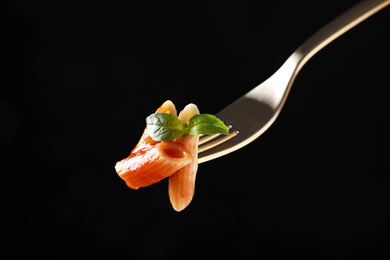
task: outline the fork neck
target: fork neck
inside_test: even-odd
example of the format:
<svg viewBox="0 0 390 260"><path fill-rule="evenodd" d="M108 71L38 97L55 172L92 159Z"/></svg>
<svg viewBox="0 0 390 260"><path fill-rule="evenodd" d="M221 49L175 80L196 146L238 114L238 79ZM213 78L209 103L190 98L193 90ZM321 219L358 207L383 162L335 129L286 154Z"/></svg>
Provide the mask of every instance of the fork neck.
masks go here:
<svg viewBox="0 0 390 260"><path fill-rule="evenodd" d="M297 73L309 59L320 50L338 37L346 32L361 22L390 4L390 0L363 0L350 8L323 27L308 39L299 47L296 50L290 57L295 60L299 60L297 68Z"/></svg>

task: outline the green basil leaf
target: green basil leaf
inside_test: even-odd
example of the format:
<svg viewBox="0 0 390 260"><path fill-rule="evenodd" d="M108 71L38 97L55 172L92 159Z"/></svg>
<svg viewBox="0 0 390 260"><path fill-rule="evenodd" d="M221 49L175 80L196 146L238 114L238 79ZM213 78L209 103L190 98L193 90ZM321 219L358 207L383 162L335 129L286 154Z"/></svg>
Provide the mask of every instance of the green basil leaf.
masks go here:
<svg viewBox="0 0 390 260"><path fill-rule="evenodd" d="M225 124L219 119L216 116L208 114L197 114L190 118L188 122L187 123L188 130L188 134L194 135L199 134L229 134L229 131Z"/></svg>
<svg viewBox="0 0 390 260"><path fill-rule="evenodd" d="M170 113L163 113L157 112L159 113L152 114L146 118L146 125L147 131L153 140L158 141L171 141L177 138L183 134L184 127L182 122L174 115Z"/></svg>

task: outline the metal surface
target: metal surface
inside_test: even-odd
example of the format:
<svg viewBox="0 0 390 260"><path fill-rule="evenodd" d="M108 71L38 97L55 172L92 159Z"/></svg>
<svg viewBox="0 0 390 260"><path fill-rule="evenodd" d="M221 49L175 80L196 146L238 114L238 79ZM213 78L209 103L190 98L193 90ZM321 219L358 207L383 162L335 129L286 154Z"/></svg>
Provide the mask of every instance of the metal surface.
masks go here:
<svg viewBox="0 0 390 260"><path fill-rule="evenodd" d="M214 146L207 146L207 143L202 144L202 153L199 154L199 164L214 159L232 152L248 144L265 132L278 116L285 102L290 89L296 76L305 63L316 53L339 36L383 8L390 4L390 0L364 0L355 5L329 23L308 39L299 47L292 54L280 68L268 79L221 111L217 115L226 125L232 125L231 132L235 133L233 137Z"/></svg>

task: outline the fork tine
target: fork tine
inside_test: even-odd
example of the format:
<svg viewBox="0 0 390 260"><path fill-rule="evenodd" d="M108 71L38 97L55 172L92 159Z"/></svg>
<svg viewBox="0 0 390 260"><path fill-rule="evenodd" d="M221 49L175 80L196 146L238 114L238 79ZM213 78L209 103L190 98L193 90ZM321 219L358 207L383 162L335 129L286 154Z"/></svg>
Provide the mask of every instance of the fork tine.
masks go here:
<svg viewBox="0 0 390 260"><path fill-rule="evenodd" d="M198 145L201 145L214 139L220 136L222 134L213 134L211 135L200 135L200 136L199 140ZM229 130L233 127L230 125L227 126L228 130Z"/></svg>
<svg viewBox="0 0 390 260"><path fill-rule="evenodd" d="M218 137L219 136L221 135L219 134L214 134L212 135L204 135L199 138L198 146L199 145L201 145L214 139Z"/></svg>
<svg viewBox="0 0 390 260"><path fill-rule="evenodd" d="M231 132L229 135L225 135L219 138L218 137L221 135L213 135L205 141L201 143L198 149L198 153L200 153L212 148L220 144L225 142L234 137L240 132L236 130L236 131ZM217 138L216 140L212 141L209 141L214 139L216 138ZM203 139L208 137L209 136L202 138Z"/></svg>

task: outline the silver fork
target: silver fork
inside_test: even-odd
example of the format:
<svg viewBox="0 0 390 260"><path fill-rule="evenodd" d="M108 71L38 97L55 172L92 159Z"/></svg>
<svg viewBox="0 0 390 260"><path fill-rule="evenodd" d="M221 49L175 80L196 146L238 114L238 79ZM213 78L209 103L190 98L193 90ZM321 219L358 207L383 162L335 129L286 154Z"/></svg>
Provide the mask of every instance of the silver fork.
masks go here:
<svg viewBox="0 0 390 260"><path fill-rule="evenodd" d="M294 80L300 70L303 66L311 57L328 44L347 31L364 20L380 10L390 4L390 0L365 0L358 3L339 16L322 28L308 39L299 47L295 50L280 68L272 76L255 88L219 112L216 116L222 120L230 129L230 135L212 135L201 136L199 143L199 158L198 162L201 163L214 159L232 152L243 147L253 141L266 131L275 120L279 114L285 102Z"/></svg>

